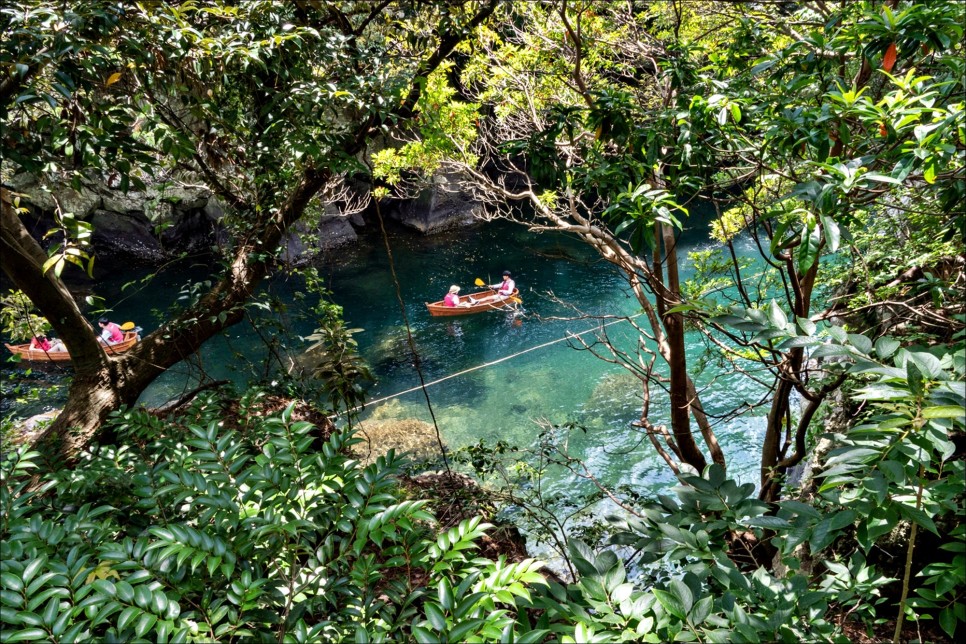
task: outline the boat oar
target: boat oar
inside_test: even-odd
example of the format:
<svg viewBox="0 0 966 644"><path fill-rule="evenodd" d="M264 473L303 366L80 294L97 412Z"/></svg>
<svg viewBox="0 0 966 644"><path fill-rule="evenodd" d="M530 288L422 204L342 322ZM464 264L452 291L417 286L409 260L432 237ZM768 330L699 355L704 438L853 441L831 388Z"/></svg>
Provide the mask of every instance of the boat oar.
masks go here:
<svg viewBox="0 0 966 644"><path fill-rule="evenodd" d="M518 304L522 304L522 299L516 296L508 298L511 302ZM476 278L474 282L475 285L481 287L486 285L481 278Z"/></svg>
<svg viewBox="0 0 966 644"><path fill-rule="evenodd" d="M129 321L120 325L120 329L124 331L127 331L135 329L136 325L133 321Z"/></svg>

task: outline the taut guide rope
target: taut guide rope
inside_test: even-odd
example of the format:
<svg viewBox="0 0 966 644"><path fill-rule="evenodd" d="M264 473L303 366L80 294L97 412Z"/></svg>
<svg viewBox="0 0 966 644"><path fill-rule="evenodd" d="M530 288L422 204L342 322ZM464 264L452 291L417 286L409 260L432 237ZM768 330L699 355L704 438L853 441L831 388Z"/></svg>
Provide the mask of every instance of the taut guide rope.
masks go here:
<svg viewBox="0 0 966 644"><path fill-rule="evenodd" d="M375 206L383 241L387 254L397 300L406 330L408 343L414 359L413 365L422 386L415 389L422 389L435 431L435 435L447 474L451 474L447 455L429 395L425 383L420 365L420 357L416 348L401 292L401 288L395 268L392 252L378 200L375 200Z"/></svg>
<svg viewBox="0 0 966 644"><path fill-rule="evenodd" d="M418 386L384 397L365 403L371 406L415 391L424 390L429 387L443 382L450 379L512 359L524 354L567 340L579 337L617 323L624 322L639 316L640 313L632 316L612 321L597 327L594 327L578 333L572 333L568 332L566 336L531 347L507 356L457 372L427 383L422 383ZM361 410L363 405L349 410L345 413L350 413Z"/></svg>

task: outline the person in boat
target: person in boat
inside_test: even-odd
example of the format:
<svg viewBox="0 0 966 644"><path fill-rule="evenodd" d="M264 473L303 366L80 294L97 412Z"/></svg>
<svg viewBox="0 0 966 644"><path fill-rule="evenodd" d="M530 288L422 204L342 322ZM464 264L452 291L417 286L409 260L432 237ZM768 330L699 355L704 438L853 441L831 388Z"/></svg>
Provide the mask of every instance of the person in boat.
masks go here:
<svg viewBox="0 0 966 644"><path fill-rule="evenodd" d="M51 351L51 343L45 335L39 335L32 338L30 342L29 349L32 350Z"/></svg>
<svg viewBox="0 0 966 644"><path fill-rule="evenodd" d="M108 317L102 317L97 321L102 331L100 336L100 340L105 343L111 345L119 343L124 340L124 335L119 325L110 321Z"/></svg>
<svg viewBox="0 0 966 644"><path fill-rule="evenodd" d="M466 301L461 301L459 295L460 287L457 285L452 285L449 290L443 301L443 305L449 307L466 307L470 306L470 302Z"/></svg>
<svg viewBox="0 0 966 644"><path fill-rule="evenodd" d="M511 296L516 289L515 283L508 269L502 273L503 281L498 284L488 285L489 288L496 291L496 295L488 296L474 301L480 303L499 302L505 300Z"/></svg>
<svg viewBox="0 0 966 644"><path fill-rule="evenodd" d="M516 288L514 280L512 279L510 271L507 270L502 273L503 280L500 284L490 285L490 288L496 290L501 299L505 299L510 296L511 296Z"/></svg>

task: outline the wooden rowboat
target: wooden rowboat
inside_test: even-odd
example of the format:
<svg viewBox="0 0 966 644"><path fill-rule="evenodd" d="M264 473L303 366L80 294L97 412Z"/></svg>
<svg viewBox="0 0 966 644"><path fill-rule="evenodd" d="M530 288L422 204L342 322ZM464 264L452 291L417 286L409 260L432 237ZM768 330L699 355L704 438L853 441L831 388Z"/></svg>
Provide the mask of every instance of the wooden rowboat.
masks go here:
<svg viewBox="0 0 966 644"><path fill-rule="evenodd" d="M21 360L44 362L70 362L71 358L67 351L46 351L39 349L30 349L28 344L11 345L5 343L6 348L14 354L19 355ZM126 331L122 341L113 345L105 345L105 349L108 354L118 354L127 351L139 341L140 337L138 331Z"/></svg>
<svg viewBox="0 0 966 644"><path fill-rule="evenodd" d="M458 316L496 310L505 311L512 308L513 304L520 302L518 289L514 289L512 294L501 300L480 303L454 307L446 306L443 300L431 303L425 303L431 316ZM496 295L496 291L486 290L459 297L461 302L468 302L470 297L479 299Z"/></svg>

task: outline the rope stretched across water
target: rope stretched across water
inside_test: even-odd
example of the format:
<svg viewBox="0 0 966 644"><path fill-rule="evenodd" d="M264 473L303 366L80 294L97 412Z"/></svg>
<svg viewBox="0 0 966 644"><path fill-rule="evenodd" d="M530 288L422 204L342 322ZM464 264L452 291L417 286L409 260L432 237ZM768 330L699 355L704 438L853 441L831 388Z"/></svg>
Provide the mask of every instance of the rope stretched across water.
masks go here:
<svg viewBox="0 0 966 644"><path fill-rule="evenodd" d="M492 366L530 352L564 341L579 337L588 333L597 331L611 325L630 320L638 315L612 321L597 327L588 329L579 333L572 333L568 332L566 336L534 346L504 357L469 368L394 394L370 401L366 404L373 405L423 389L486 367ZM349 410L349 413L362 409L362 406Z"/></svg>

